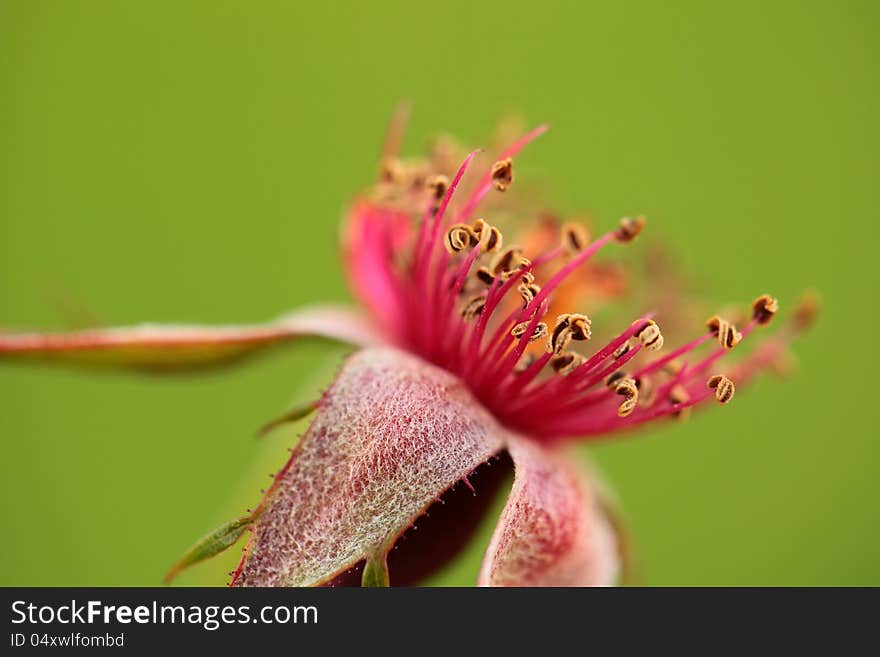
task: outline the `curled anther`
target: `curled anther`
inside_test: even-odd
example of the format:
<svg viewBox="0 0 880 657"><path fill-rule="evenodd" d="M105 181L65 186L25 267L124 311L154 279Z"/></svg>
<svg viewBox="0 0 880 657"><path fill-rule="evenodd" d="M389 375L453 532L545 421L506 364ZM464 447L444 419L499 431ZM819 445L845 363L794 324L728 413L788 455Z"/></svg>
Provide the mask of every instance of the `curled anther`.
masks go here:
<svg viewBox="0 0 880 657"><path fill-rule="evenodd" d="M645 349L649 351L656 351L662 348L664 343L664 339L659 327L653 320L648 320L639 330L635 335Z"/></svg>
<svg viewBox="0 0 880 657"><path fill-rule="evenodd" d="M616 394L624 397L625 399L618 408L617 413L619 417L626 417L634 411L638 402L639 396L639 392L636 380L629 376L625 375L617 378L613 384L613 389Z"/></svg>
<svg viewBox="0 0 880 657"><path fill-rule="evenodd" d="M518 291L524 303L524 307L529 305L541 290L539 285L532 283L523 283L518 286Z"/></svg>
<svg viewBox="0 0 880 657"><path fill-rule="evenodd" d="M515 270L519 265L522 259L522 251L520 247L516 246L508 246L497 253L490 263L490 271L497 276L501 274Z"/></svg>
<svg viewBox="0 0 880 657"><path fill-rule="evenodd" d="M607 376L605 380L605 385L610 389L615 389L617 384L624 379L628 377L628 374L622 370L618 370Z"/></svg>
<svg viewBox="0 0 880 657"><path fill-rule="evenodd" d="M474 222L471 228L473 233L476 237L483 253L498 253L503 245L503 236L499 229L491 225L482 218L478 218Z"/></svg>
<svg viewBox="0 0 880 657"><path fill-rule="evenodd" d="M564 376L569 374L586 361L582 355L575 352L565 352L551 358L550 363L551 368L557 373Z"/></svg>
<svg viewBox="0 0 880 657"><path fill-rule="evenodd" d="M735 392L735 386L732 380L725 376L721 375L714 375L708 379L707 384L708 388L715 390L715 397L718 402L723 405L729 403L733 397Z"/></svg>
<svg viewBox="0 0 880 657"><path fill-rule="evenodd" d="M482 295L475 297L466 303L461 312L463 319L467 321L473 319L482 313L485 307L486 301L486 297Z"/></svg>
<svg viewBox="0 0 880 657"><path fill-rule="evenodd" d="M615 239L621 243L628 243L635 239L642 231L646 223L645 217L641 216L634 219L625 217L620 220L620 225L617 231L615 231Z"/></svg>
<svg viewBox="0 0 880 657"><path fill-rule="evenodd" d="M630 415L635 409L638 403L638 396L628 397L619 405L617 413L618 417L624 418Z"/></svg>
<svg viewBox="0 0 880 657"><path fill-rule="evenodd" d="M558 316L552 333L548 343L548 351L557 354L561 354L572 340L582 341L591 339L591 321L586 315L578 314L564 314Z"/></svg>
<svg viewBox="0 0 880 657"><path fill-rule="evenodd" d="M444 244L448 252L452 254L458 253L469 247L476 246L478 242L478 238L474 233L471 227L465 224L454 224L447 232L444 239Z"/></svg>
<svg viewBox="0 0 880 657"><path fill-rule="evenodd" d="M761 325L765 325L769 323L778 311L779 305L778 300L765 293L756 299L752 305L753 317L756 322Z"/></svg>
<svg viewBox="0 0 880 657"><path fill-rule="evenodd" d="M568 222L562 226L561 232L562 246L569 254L576 254L583 250L588 244L591 239L587 230L582 224L575 222Z"/></svg>
<svg viewBox="0 0 880 657"><path fill-rule="evenodd" d="M435 205L440 203L448 190L450 183L449 178L441 173L430 178L427 183L428 190Z"/></svg>
<svg viewBox="0 0 880 657"><path fill-rule="evenodd" d="M482 253L498 253L503 245L503 236L499 229L484 222L479 231L474 228L474 231L477 235Z"/></svg>
<svg viewBox="0 0 880 657"><path fill-rule="evenodd" d="M532 335L527 339L530 343L545 337L548 333L548 328L547 324L543 322L539 322L533 330ZM518 324L511 329L511 334L513 337L518 339L523 337L528 329L530 322L523 322Z"/></svg>
<svg viewBox="0 0 880 657"><path fill-rule="evenodd" d="M509 157L498 161L494 164L491 170L491 176L493 185L496 190L502 192L506 191L511 185L513 178L513 159Z"/></svg>
<svg viewBox="0 0 880 657"><path fill-rule="evenodd" d="M631 350L632 346L631 341L627 340L614 350L613 355L613 359L617 360L624 356Z"/></svg>
<svg viewBox="0 0 880 657"><path fill-rule="evenodd" d="M669 402L674 406L686 403L690 400L690 396L686 389L681 385L675 385L670 391L668 397ZM682 409L678 409L672 413L673 417L682 420L688 419L690 412L690 407Z"/></svg>
<svg viewBox="0 0 880 657"><path fill-rule="evenodd" d="M639 392L636 380L629 376L625 376L614 383L614 390L616 394L627 397L633 397L638 396Z"/></svg>
<svg viewBox="0 0 880 657"><path fill-rule="evenodd" d="M742 335L736 328L734 324L716 314L707 320L706 326L718 340L720 345L727 350L733 349L742 339Z"/></svg>
<svg viewBox="0 0 880 657"><path fill-rule="evenodd" d="M490 287L494 282L496 277L492 273L486 266L481 266L475 273L475 277L481 282Z"/></svg>

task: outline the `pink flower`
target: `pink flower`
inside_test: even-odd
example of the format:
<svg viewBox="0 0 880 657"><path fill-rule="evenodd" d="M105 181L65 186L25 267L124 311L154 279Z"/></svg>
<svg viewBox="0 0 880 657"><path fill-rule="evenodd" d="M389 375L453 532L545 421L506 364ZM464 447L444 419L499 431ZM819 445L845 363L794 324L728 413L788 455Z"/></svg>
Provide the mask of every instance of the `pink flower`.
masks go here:
<svg viewBox="0 0 880 657"><path fill-rule="evenodd" d="M619 581L628 563L623 525L607 493L563 450L567 442L619 435L647 423L682 417L694 407L731 401L736 387L764 368L780 366L790 339L808 323L814 306L803 304L790 323L733 365L726 355L777 314L777 300L760 295L741 329L729 318L711 317L706 328L674 348L659 327L663 312L635 317L615 330L602 326L607 339L591 348L593 323L580 304L595 308L618 295L626 283L619 269L593 260L600 250L633 241L644 228L644 218L627 219L593 239L582 223L561 223L545 213L537 228L520 231L521 246L509 245L499 225L537 214L523 199L506 200L514 178L514 156L547 129L543 125L518 139L475 179L471 174L477 150L456 161L456 147L446 144L421 161L404 161L396 157L401 125L394 124L378 184L354 202L344 231L344 257L352 288L364 307L365 315L334 307L311 308L256 327L146 326L59 334L0 334L0 357L172 371L230 362L302 335L318 335L358 345L320 401L283 419L314 413L312 423L256 509L205 536L170 573L220 552L251 530L250 541L231 582L235 585L408 584L419 580L453 557L467 541L512 467L514 480L479 574L479 585L609 585ZM680 307L670 313L673 321L687 315ZM661 291L679 303L674 289ZM669 313L669 302L655 301ZM488 219L475 217L485 207Z"/></svg>

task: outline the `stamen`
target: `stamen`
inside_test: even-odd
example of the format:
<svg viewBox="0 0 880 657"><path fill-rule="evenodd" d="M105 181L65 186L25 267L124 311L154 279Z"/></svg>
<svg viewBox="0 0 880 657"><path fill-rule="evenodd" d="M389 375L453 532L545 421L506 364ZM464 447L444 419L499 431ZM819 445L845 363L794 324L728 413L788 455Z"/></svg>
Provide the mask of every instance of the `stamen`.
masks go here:
<svg viewBox="0 0 880 657"><path fill-rule="evenodd" d="M480 295L470 300L463 308L461 314L464 320L468 321L472 320L483 312L486 304L486 295Z"/></svg>
<svg viewBox="0 0 880 657"><path fill-rule="evenodd" d="M495 277L492 273L487 267L483 266L478 269L475 275L478 280L490 287L495 281Z"/></svg>
<svg viewBox="0 0 880 657"><path fill-rule="evenodd" d="M634 396L626 398L624 402L619 406L617 411L618 417L624 418L630 415L635 409L637 405L638 401L638 396Z"/></svg>
<svg viewBox="0 0 880 657"><path fill-rule="evenodd" d="M563 376L568 375L583 364L586 360L582 355L575 352L565 352L550 359L550 365L555 372Z"/></svg>
<svg viewBox="0 0 880 657"><path fill-rule="evenodd" d="M447 251L451 254L455 254L459 253L468 247L478 245L478 239L472 228L465 224L455 224L448 230L444 239L444 244Z"/></svg>
<svg viewBox="0 0 880 657"><path fill-rule="evenodd" d="M777 312L779 307L778 300L766 294L757 297L752 306L754 320L760 325L765 325L769 323Z"/></svg>
<svg viewBox="0 0 880 657"><path fill-rule="evenodd" d="M635 410L639 397L639 392L636 380L622 372L618 371L611 375L606 383L618 395L625 397L625 400L619 406L617 412L618 417L627 417Z"/></svg>
<svg viewBox="0 0 880 657"><path fill-rule="evenodd" d="M622 370L617 370L608 376L605 381L605 385L610 389L614 390L619 382L628 377L628 375Z"/></svg>
<svg viewBox="0 0 880 657"><path fill-rule="evenodd" d="M543 287L541 291L537 296L530 304L532 306L540 305L568 276L590 258L611 240L614 236L614 232L608 232L593 242L581 252L575 256L565 265L558 270ZM554 254L563 250L560 248L550 252ZM523 314L527 313L528 308L523 310Z"/></svg>
<svg viewBox="0 0 880 657"><path fill-rule="evenodd" d="M553 332L548 343L548 351L558 355L561 354L572 340L582 341L591 339L591 321L586 315L578 314L564 314L558 316L556 322Z"/></svg>
<svg viewBox="0 0 880 657"><path fill-rule="evenodd" d="M707 384L708 388L715 390L715 396L717 401L723 405L729 403L733 397L735 392L735 386L732 380L722 375L714 375L708 379Z"/></svg>
<svg viewBox="0 0 880 657"><path fill-rule="evenodd" d="M494 188L498 191L503 192L507 190L512 183L513 175L513 162L512 158L508 157L496 162L491 169L491 177Z"/></svg>
<svg viewBox="0 0 880 657"><path fill-rule="evenodd" d="M521 266L523 261L528 262L522 255L522 251L520 247L516 246L509 246L498 253L492 260L490 264L490 270L495 276L512 271Z"/></svg>
<svg viewBox="0 0 880 657"><path fill-rule="evenodd" d="M628 353L632 347L631 342L627 340L614 350L613 355L613 359L616 360L622 357Z"/></svg>
<svg viewBox="0 0 880 657"><path fill-rule="evenodd" d="M625 217L620 220L620 227L614 234L617 241L621 243L627 243L633 241L642 231L646 223L646 219L641 216L635 219Z"/></svg>
<svg viewBox="0 0 880 657"><path fill-rule="evenodd" d="M524 308L528 306L536 296L540 293L541 287L533 283L524 283L518 286L518 290L524 302Z"/></svg>
<svg viewBox="0 0 880 657"><path fill-rule="evenodd" d="M716 336L721 346L726 350L731 350L742 340L743 336L736 328L733 324L717 315L716 315L707 320L706 327Z"/></svg>
<svg viewBox="0 0 880 657"><path fill-rule="evenodd" d="M664 339L658 325L652 320L648 320L644 327L640 329L636 336L639 340L644 348L650 351L656 351L662 348L664 343Z"/></svg>
<svg viewBox="0 0 880 657"><path fill-rule="evenodd" d="M528 342L533 342L546 336L548 332L548 328L547 324L543 322L539 322L534 329L532 335L528 338ZM513 327L510 334L515 338L520 339L526 332L531 322L523 322Z"/></svg>
<svg viewBox="0 0 880 657"><path fill-rule="evenodd" d="M427 185L434 203L433 204L434 209L438 208L446 193L450 184L449 178L444 175L436 175L429 179Z"/></svg>
<svg viewBox="0 0 880 657"><path fill-rule="evenodd" d="M491 169L480 179L458 216L462 222L472 215L477 206L492 187L493 183ZM503 152L503 158L512 157L522 150L522 148L549 129L548 125L541 125L531 131L516 141L507 149Z"/></svg>
<svg viewBox="0 0 880 657"><path fill-rule="evenodd" d="M483 219L479 219L474 222L473 232L477 235L482 253L497 253L501 248L503 244L503 236L499 229L486 223Z"/></svg>
<svg viewBox="0 0 880 657"><path fill-rule="evenodd" d="M562 246L568 254L575 254L580 252L586 247L589 242L589 233L583 225L575 222L570 222L563 225L561 230L562 238Z"/></svg>

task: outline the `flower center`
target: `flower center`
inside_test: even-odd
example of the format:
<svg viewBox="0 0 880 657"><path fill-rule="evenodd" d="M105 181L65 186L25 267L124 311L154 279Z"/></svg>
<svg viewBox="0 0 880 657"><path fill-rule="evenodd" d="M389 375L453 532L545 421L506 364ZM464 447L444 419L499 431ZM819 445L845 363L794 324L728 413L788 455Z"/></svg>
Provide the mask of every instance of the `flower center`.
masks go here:
<svg viewBox="0 0 880 657"><path fill-rule="evenodd" d="M662 417L685 417L690 408L712 397L724 405L732 399L735 388L731 377L709 371L724 355L746 339L755 327L767 324L778 311L778 302L764 294L753 303L751 319L740 331L732 321L717 315L708 320L706 333L631 370L630 363L644 353L660 352L665 346L664 335L650 313L636 319L622 332L591 354L581 352L592 337L593 322L587 314L572 312L550 315L550 305L555 292L604 247L612 243L629 244L645 227L645 218L622 218L617 227L592 240L585 226L571 221L558 228L558 244L542 252L526 254L520 246L507 244L501 230L484 218L471 219L482 201L493 189L504 194L514 182L514 156L547 128L542 126L516 140L471 188L469 195L461 202L455 194L478 151L468 154L451 179L441 174L421 173L408 181L408 189L424 204L415 237L405 241L391 234L387 240L398 245L388 258L394 300L392 329L399 344L459 376L501 421L517 430L544 439L601 434ZM682 359L714 339L719 345L692 363ZM551 272L544 281L537 280L538 272ZM394 186L396 173L388 173L386 180Z"/></svg>

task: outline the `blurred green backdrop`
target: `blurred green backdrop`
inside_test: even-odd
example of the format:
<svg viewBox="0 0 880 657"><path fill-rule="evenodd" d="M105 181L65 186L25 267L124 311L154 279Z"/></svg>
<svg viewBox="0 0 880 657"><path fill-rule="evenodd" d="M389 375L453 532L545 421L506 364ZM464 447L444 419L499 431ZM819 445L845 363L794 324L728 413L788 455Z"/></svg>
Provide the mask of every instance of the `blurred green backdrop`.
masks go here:
<svg viewBox="0 0 880 657"><path fill-rule="evenodd" d="M589 208L604 222L644 211L656 232L672 242L715 306L770 290L789 304L805 286L822 290L826 308L818 328L797 346L801 373L788 383L766 378L723 411L591 450L625 501L648 584L880 584L880 528L878 524L878 404L868 399L877 346L857 341L875 333L878 137L877 3L867 2L509 2L497 3L40 2L0 0L0 326L63 328L66 316L89 312L107 324L155 321L260 321L306 301L348 298L335 249L338 219L351 194L372 179L386 122L396 100L409 97L415 107L406 149L413 154L437 131L448 131L478 145L508 109L520 110L531 123L547 120L554 129L527 153L527 169L548 178L562 210ZM311 346L291 349L221 375L160 379L15 366L0 366L0 436L2 440L2 585L152 585L194 539L254 502L301 426L256 443L253 429L291 402L324 384L342 352ZM222 583L236 553L182 575L180 584ZM476 573L479 547L435 582L469 584Z"/></svg>

